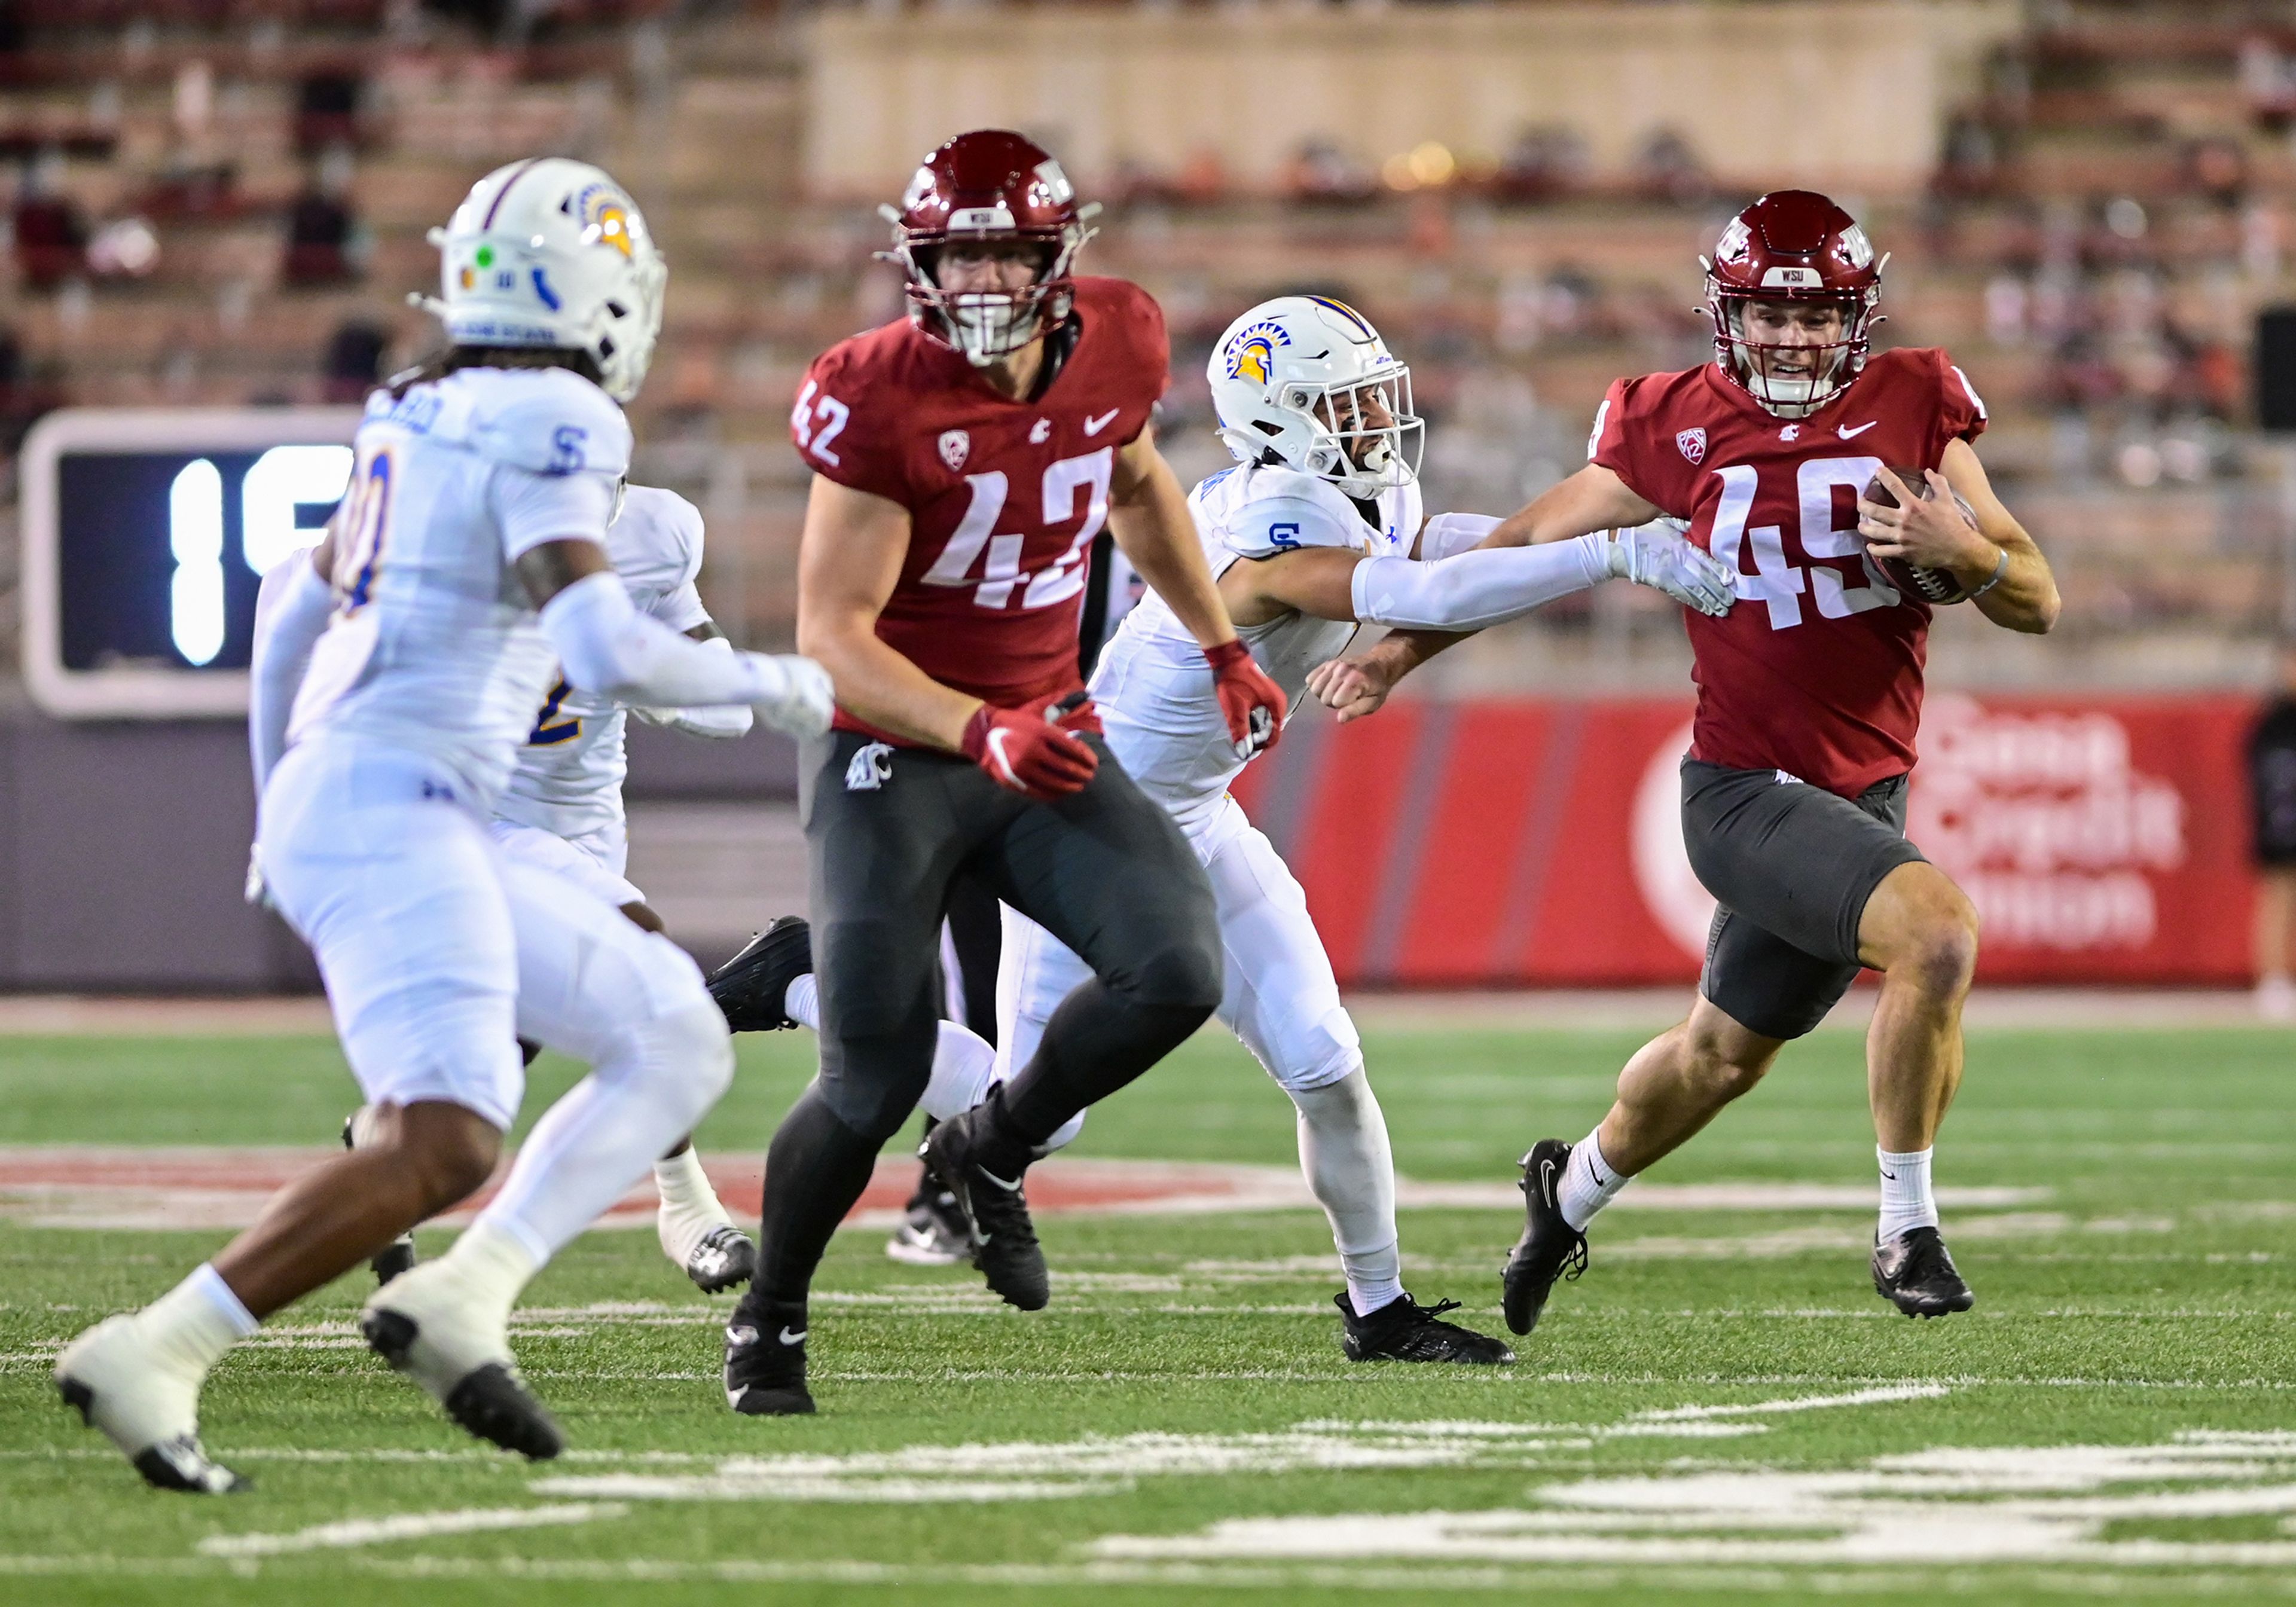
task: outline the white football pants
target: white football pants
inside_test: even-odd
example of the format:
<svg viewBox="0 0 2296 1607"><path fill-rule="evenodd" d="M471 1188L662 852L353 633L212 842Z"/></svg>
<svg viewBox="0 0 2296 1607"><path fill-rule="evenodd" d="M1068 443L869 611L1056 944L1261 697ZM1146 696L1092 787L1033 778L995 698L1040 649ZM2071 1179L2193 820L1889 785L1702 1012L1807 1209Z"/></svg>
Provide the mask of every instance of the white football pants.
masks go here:
<svg viewBox="0 0 2296 1607"><path fill-rule="evenodd" d="M523 1035L590 1062L594 1071L547 1112L522 1148L504 1188L484 1212L543 1261L616 1201L717 1101L732 1077L731 1041L694 962L665 938L641 931L608 903L549 871L507 858L460 794L465 790L452 771L422 755L340 736L299 744L278 765L262 798L258 853L275 902L316 954L345 1053L368 1104L451 1102L507 1130L523 1101L524 1070L515 1039Z"/></svg>

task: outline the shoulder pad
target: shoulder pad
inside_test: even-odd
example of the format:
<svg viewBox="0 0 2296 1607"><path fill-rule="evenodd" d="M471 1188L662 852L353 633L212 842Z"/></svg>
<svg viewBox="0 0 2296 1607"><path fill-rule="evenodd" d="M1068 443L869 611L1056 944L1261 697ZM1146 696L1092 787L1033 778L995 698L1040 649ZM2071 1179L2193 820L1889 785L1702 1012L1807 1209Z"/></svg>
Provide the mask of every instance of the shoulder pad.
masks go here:
<svg viewBox="0 0 2296 1607"><path fill-rule="evenodd" d="M1360 551L1368 550L1379 535L1336 488L1308 475L1285 468L1258 468L1220 515L1218 535L1222 546L1242 557L1262 558L1303 547L1332 547Z"/></svg>
<svg viewBox="0 0 2296 1607"><path fill-rule="evenodd" d="M703 559L703 521L698 509L683 496L663 488L631 484L627 487L621 514L608 529L605 545L615 569L629 587L667 593L696 579Z"/></svg>
<svg viewBox="0 0 2296 1607"><path fill-rule="evenodd" d="M630 429L621 408L595 384L568 370L470 370L450 377L469 393L470 412L466 439L471 450L493 461L537 473L558 475L588 471L619 478L627 473L632 443Z"/></svg>

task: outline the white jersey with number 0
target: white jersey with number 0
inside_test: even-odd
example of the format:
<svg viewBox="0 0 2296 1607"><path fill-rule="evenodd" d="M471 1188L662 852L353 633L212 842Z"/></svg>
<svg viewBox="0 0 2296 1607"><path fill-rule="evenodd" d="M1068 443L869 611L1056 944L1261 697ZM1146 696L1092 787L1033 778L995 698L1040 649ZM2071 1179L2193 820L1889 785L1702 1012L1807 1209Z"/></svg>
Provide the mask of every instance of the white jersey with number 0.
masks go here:
<svg viewBox="0 0 2296 1607"><path fill-rule="evenodd" d="M1090 685L1111 750L1130 775L1192 834L1205 824L1243 764L1235 758L1201 647L1152 590L1128 614L1104 652ZM1244 465L1212 476L1195 488L1188 501L1215 578L1241 559L1262 559L1302 547L1338 547L1372 555L1408 554L1422 521L1422 498L1415 484L1383 492L1375 504L1358 505L1327 482L1287 468ZM1343 652L1359 627L1292 612L1261 625L1239 627L1238 635L1297 711L1310 669Z"/></svg>
<svg viewBox="0 0 2296 1607"><path fill-rule="evenodd" d="M561 676L552 681L537 713L530 709L531 729L495 811L499 817L573 840L604 836L619 838L625 823L622 787L627 772L626 707L601 695L569 689ZM666 489L630 485L620 514L606 532L605 547L636 609L674 630L685 632L709 620L695 585L704 552L701 514L687 500Z"/></svg>
<svg viewBox="0 0 2296 1607"><path fill-rule="evenodd" d="M336 612L316 646L291 716L290 742L360 736L439 760L468 789L466 805L486 813L504 784L555 676L555 657L513 564L522 553L553 539L603 539L630 452L630 432L619 407L593 383L564 369L469 369L392 394L376 391L356 438L356 470L334 531Z"/></svg>

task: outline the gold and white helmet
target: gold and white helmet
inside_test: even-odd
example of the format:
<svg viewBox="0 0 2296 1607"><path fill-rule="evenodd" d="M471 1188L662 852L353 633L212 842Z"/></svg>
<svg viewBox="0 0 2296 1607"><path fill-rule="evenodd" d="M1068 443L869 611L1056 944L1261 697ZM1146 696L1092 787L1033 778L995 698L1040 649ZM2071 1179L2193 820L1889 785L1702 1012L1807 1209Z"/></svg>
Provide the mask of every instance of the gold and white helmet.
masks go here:
<svg viewBox="0 0 2296 1607"><path fill-rule="evenodd" d="M1223 441L1242 463L1278 463L1331 482L1349 497L1365 498L1414 481L1424 442L1424 423L1414 411L1409 368L1393 356L1376 330L1361 315L1335 299L1298 295L1275 298L1253 307L1233 323L1214 348L1207 371Z"/></svg>
<svg viewBox="0 0 2296 1607"><path fill-rule="evenodd" d="M597 365L602 389L620 402L635 397L646 373L660 326L668 268L636 203L609 174L595 166L563 158L537 158L512 163L487 175L474 185L445 229L433 229L428 238L441 252L441 296L415 300L441 319L455 345L502 347L564 347L586 352Z"/></svg>

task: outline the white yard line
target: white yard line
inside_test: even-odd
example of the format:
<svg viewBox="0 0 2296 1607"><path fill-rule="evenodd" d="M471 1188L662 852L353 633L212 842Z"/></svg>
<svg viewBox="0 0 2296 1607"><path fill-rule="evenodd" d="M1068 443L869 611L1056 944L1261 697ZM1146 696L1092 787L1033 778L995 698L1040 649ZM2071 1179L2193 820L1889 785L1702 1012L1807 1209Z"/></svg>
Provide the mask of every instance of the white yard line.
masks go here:
<svg viewBox="0 0 2296 1607"><path fill-rule="evenodd" d="M333 1521L285 1533L252 1533L211 1536L197 1544L200 1554L221 1558L251 1558L480 1532L578 1524L625 1516L628 1507L617 1503L575 1503L518 1508L466 1509Z"/></svg>

